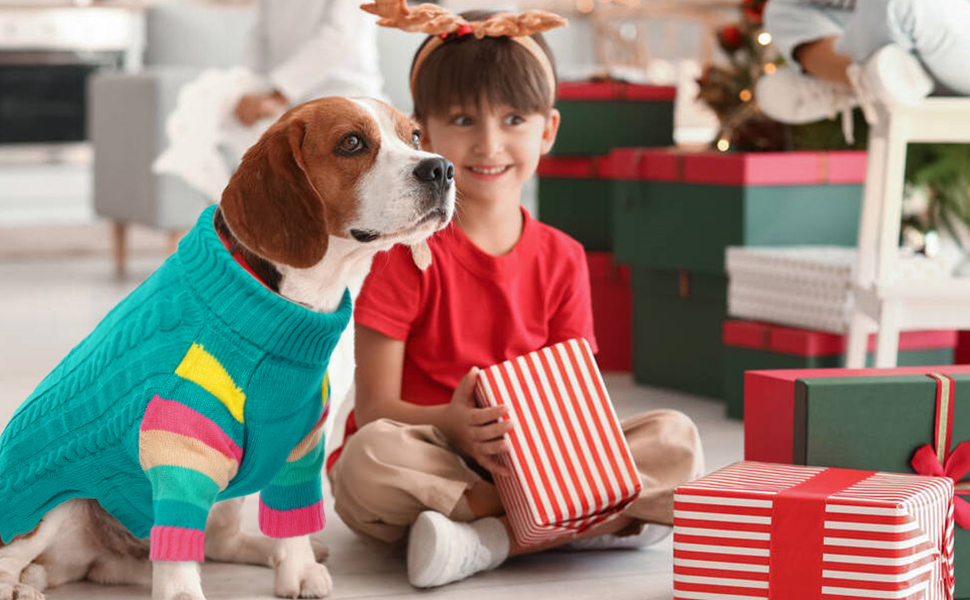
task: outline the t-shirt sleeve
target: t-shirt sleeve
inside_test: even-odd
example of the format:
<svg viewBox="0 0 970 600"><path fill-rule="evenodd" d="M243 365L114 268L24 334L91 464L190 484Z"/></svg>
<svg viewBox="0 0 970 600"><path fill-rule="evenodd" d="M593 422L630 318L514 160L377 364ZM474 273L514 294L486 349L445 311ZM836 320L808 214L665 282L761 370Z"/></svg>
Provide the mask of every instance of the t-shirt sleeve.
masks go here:
<svg viewBox="0 0 970 600"><path fill-rule="evenodd" d="M554 344L576 338L586 338L594 354L599 351L594 332L589 269L584 250L576 243L568 249L568 268L560 279L562 289L559 295L561 299L550 320L548 345Z"/></svg>
<svg viewBox="0 0 970 600"><path fill-rule="evenodd" d="M409 247L397 246L388 251L377 254L356 301L354 317L356 323L374 329L387 336L402 341L406 340L419 311L422 287L422 276L413 261Z"/></svg>

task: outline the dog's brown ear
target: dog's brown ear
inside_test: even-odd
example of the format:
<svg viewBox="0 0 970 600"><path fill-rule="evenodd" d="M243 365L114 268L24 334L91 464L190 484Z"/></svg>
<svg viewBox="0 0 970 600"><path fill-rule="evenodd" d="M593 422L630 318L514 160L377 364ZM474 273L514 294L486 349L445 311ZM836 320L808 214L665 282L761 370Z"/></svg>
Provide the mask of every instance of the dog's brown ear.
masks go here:
<svg viewBox="0 0 970 600"><path fill-rule="evenodd" d="M300 119L290 119L275 123L245 155L223 193L221 206L226 222L234 236L248 249L266 259L298 268L308 268L319 262L327 251L329 237L326 210L323 200L310 182L301 148L306 129L305 123Z"/></svg>

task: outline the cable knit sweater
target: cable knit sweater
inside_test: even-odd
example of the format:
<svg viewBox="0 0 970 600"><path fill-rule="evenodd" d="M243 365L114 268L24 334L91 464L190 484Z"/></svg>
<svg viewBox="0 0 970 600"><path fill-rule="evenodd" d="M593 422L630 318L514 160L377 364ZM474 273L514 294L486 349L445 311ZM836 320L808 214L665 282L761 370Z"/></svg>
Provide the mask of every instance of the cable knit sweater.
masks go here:
<svg viewBox="0 0 970 600"><path fill-rule="evenodd" d="M111 312L53 371L18 410L0 438L0 536L5 542L34 528L45 513L71 497L95 498L137 537L151 536L151 560L203 560L204 528L209 508L218 500L260 492L260 528L271 537L287 537L315 532L323 528L321 473L324 449L322 426L329 394L328 359L352 313L349 291L334 314L319 314L277 296L244 271L225 249L213 226L214 207L208 208L168 261Z"/></svg>

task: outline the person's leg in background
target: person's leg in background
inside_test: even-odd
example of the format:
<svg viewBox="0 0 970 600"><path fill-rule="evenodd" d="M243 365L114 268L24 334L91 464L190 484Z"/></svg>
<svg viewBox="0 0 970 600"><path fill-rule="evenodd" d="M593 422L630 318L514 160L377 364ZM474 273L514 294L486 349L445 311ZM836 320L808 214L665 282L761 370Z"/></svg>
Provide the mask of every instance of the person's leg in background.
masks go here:
<svg viewBox="0 0 970 600"><path fill-rule="evenodd" d="M892 44L914 54L930 74L950 92L960 95L970 95L970 70L966 62L970 54L970 0L858 0L853 16L846 24L845 30L835 45L835 50L851 57L855 62L864 63L885 46Z"/></svg>

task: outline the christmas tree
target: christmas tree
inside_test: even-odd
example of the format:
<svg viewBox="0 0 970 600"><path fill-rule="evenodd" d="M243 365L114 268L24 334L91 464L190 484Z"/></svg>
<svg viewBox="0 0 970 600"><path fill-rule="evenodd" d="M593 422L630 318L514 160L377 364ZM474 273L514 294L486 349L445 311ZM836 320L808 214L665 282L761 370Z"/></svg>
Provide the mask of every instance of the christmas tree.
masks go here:
<svg viewBox="0 0 970 600"><path fill-rule="evenodd" d="M777 68L777 55L770 45L771 35L763 29L763 13L767 0L744 0L741 7L741 17L738 22L722 26L717 32L718 44L728 58L727 64L712 64L707 66L698 82L700 87L699 96L717 115L720 127L715 143L719 150L779 150L789 146L790 133L786 126L767 117L759 110L754 95L754 84L762 74L771 73Z"/></svg>

